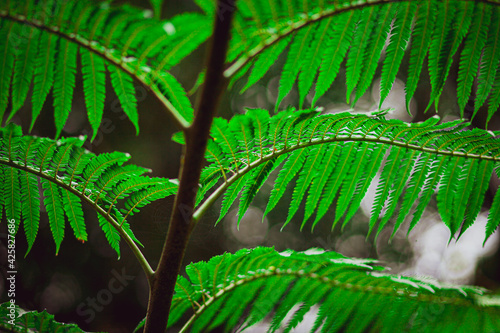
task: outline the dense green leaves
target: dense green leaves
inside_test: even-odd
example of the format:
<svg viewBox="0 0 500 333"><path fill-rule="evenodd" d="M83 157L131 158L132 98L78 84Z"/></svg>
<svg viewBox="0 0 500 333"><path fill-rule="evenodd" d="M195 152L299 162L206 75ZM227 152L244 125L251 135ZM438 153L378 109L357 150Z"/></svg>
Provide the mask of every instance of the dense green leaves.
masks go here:
<svg viewBox="0 0 500 333"><path fill-rule="evenodd" d="M10 125L0 130L0 169L3 179L0 200L0 209L5 209L7 219L14 219L18 227L23 219L23 227L28 243L28 253L35 240L38 230L40 218L40 201L43 200L57 252L64 237L66 220L67 220L76 238L81 241L87 241L86 227L81 202L91 205L97 213L100 225L113 249L120 253L119 241L125 234L136 243L140 244L131 231L127 219L148 203L175 193L178 185L168 179L154 178L142 176L148 170L132 165L122 165L131 157L127 154L116 152L96 156L82 148L84 138L67 138L58 141L21 135L20 126ZM43 196L39 197L41 188Z"/></svg>
<svg viewBox="0 0 500 333"><path fill-rule="evenodd" d="M335 202L335 216L330 219L333 228L342 219L344 225L352 218L374 177L380 171L370 222L370 232L375 229L379 233L392 217L396 217L395 233L412 209L416 207L410 229L417 223L436 189L439 213L452 234L469 227L479 212L492 170L499 167L500 143L493 133L478 129L466 130L467 125L456 122L437 124L438 118L434 117L422 123L409 124L398 120L385 120L383 113L371 115L355 115L347 113L321 114L316 111L283 111L272 117L262 110L250 110L244 115L235 116L230 122L220 118L215 119L208 151L206 157L210 163L204 170L202 184L210 183L210 187L214 186L214 179L224 180L199 208L199 215L217 198L225 192L219 221L223 217L241 191L240 208L237 215L241 218L272 169L279 170L264 214L269 213L283 196L288 186L293 185L288 216L284 221L285 225L293 219L301 204L305 199L305 215L302 221L302 228L316 212L313 228ZM496 229L500 222L495 210L490 214L486 237Z"/></svg>
<svg viewBox="0 0 500 333"><path fill-rule="evenodd" d="M232 44L228 58L231 63L225 74L229 77L238 77L255 61L246 88L253 84L269 70L271 64L289 43L290 47L281 75L277 106L290 91L298 76L299 105L302 106L312 84L316 78L315 94L312 105L330 88L347 53L346 72L347 101L353 104L361 97L376 78L379 62L384 46L386 50L381 69L380 106L387 96L399 71L405 52L409 52L408 69L406 79L406 94L407 108L415 92L425 60L428 55L428 66L432 90L430 101L437 105L444 85L449 75L454 57L463 41L459 57L459 68L457 98L462 112L472 92L473 81L479 68L477 98L474 114L489 97L491 105L490 116L496 111L500 98L494 85L499 59L499 21L500 6L492 2L442 0L420 1L355 1L349 0L329 2L319 1L296 2L281 0L268 2L242 1L236 14Z"/></svg>
<svg viewBox="0 0 500 333"><path fill-rule="evenodd" d="M319 312L310 314L316 319L309 332L334 332L401 332L440 331L455 321L457 313L463 314L459 327L464 331L479 331L496 330L500 329L498 298L494 296L484 295L484 291L475 287L442 285L433 280L388 275L370 259L350 259L339 254L318 249L311 249L304 252L287 251L279 253L270 248L258 248L215 257L209 261L190 264L186 269L188 277L178 276L169 322L169 326L179 325L180 318L187 313L192 316L181 329L192 332L206 332L220 326L228 331L251 326L266 319L270 321L269 332L274 332L281 328L288 332L315 306L319 306ZM428 309L438 306L440 310L439 316L429 318Z"/></svg>
<svg viewBox="0 0 500 333"><path fill-rule="evenodd" d="M1 2L0 7L0 62L2 66L0 73L0 117L6 111L11 91L12 108L9 113L9 121L24 104L30 85L33 84L31 129L52 89L54 98L54 111L57 136L61 133L71 109L77 72L77 54L80 53L84 93L88 117L95 136L103 115L105 104L106 66L110 73L111 83L124 111L138 131L138 117L134 81L149 86L180 126L186 126L192 118L191 102L185 96L184 88L167 72L206 40L211 34L211 18L197 13L179 15L166 22L150 18L151 11L138 10L129 6L110 6L108 2L100 3L89 0L74 2L62 2L50 7L45 1L34 3L28 0ZM161 2L153 1L158 14Z"/></svg>

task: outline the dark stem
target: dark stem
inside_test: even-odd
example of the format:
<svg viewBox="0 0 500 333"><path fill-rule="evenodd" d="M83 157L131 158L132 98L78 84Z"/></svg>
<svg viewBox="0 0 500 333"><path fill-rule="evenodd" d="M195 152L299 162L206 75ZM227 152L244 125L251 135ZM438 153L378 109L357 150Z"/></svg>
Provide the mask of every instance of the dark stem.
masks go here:
<svg viewBox="0 0 500 333"><path fill-rule="evenodd" d="M223 76L224 66L230 35L230 25L235 7L234 0L218 0L217 15L215 19L215 27L208 53L207 74L200 98L197 102L195 118L192 125L185 131L186 143L180 175L179 191L176 197L168 231L157 270L149 280L150 288L150 295L144 332L151 333L164 332L168 321L168 316L176 282L180 269L185 250L194 225L192 218L201 171L204 161L204 155L209 135L211 125L225 85L225 80Z"/></svg>

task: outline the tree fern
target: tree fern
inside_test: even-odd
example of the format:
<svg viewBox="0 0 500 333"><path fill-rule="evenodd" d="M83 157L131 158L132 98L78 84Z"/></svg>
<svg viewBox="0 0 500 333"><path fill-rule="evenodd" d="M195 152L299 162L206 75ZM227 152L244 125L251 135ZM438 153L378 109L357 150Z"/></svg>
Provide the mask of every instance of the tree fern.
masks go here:
<svg viewBox="0 0 500 333"><path fill-rule="evenodd" d="M57 141L48 139L22 136L19 126L10 125L0 131L0 165L4 179L0 206L5 208L7 218L15 220L18 225L23 220L24 232L27 238L29 252L37 235L40 217L39 206L42 199L48 215L50 228L56 245L56 254L64 237L65 224L67 219L76 239L83 241L87 241L87 235L82 208L82 202L89 204L97 211L100 224L110 244L119 254L120 250L118 244L121 236L140 244L128 226L127 218L137 212L139 208L153 201L176 193L177 184L167 179L152 178L141 175L148 170L131 165L122 165L131 157L127 154L117 153L95 155L82 148L84 138L70 138ZM43 190L43 199L39 195L38 178Z"/></svg>
<svg viewBox="0 0 500 333"><path fill-rule="evenodd" d="M402 208L396 223L395 232L408 214L414 203L418 202L411 228L416 223L433 193L437 189L438 208L443 221L448 225L453 235L462 228L467 228L477 215L484 197L485 186L493 168L498 168L498 155L500 146L493 133L481 130L466 131L460 122L437 124L437 117L422 123L409 124L396 120L385 120L383 115L322 114L314 111L284 111L271 118L260 110L248 110L245 123L240 120L243 116L235 117L227 125L225 120L216 119L212 133L214 141L210 144L219 148L210 150L206 158L212 163L206 167L205 174L219 174L219 178L224 180L200 207L195 215L200 214L227 189L221 214L222 218L239 193L243 190L238 215L242 217L262 183L273 169L284 162L276 179L265 214L275 207L290 182L296 178L286 224L294 217L300 204L307 196L305 214L302 227L315 211L316 217L313 226L322 218L335 199L337 207L332 227L344 216L344 226L353 215L383 160L387 154L377 188L370 223L370 231L374 228L379 233L397 211L396 207L400 204ZM489 230L494 230L500 222L495 216L491 214ZM247 140L248 133L254 133L253 141ZM475 173L475 167L483 167L482 173ZM384 216L380 215L385 207Z"/></svg>
<svg viewBox="0 0 500 333"><path fill-rule="evenodd" d="M480 288L464 286L458 287L441 284L433 280L389 275L371 259L350 259L334 252L326 252L320 249L311 249L304 252L287 251L279 253L270 248L257 248L215 257L209 261L190 264L186 269L188 277L178 276L169 325L182 325L180 318L187 313L192 317L182 326L181 332L206 332L221 326L227 331L250 326L265 319L270 319L269 332L275 332L281 327L288 333L313 306L319 306L314 325L310 328L309 332L336 332L340 331L359 332L419 332L429 330L449 329L449 325L455 321L457 315L461 315L460 331L494 331L500 329L498 298L486 294ZM442 309L439 317L429 318L427 309L437 305ZM286 321L287 313L292 316Z"/></svg>
<svg viewBox="0 0 500 333"><path fill-rule="evenodd" d="M2 116L8 104L9 91L12 91L12 109L9 114L9 121L24 103L29 86L33 82L32 106L32 128L44 104L49 91L53 88L56 129L59 136L70 112L75 83L77 51L81 56L85 99L90 123L95 135L101 121L104 107L105 91L106 63L111 76L112 85L126 114L138 130L137 106L135 100L134 79L152 88L154 94L166 107L175 121L182 127L188 125L193 113L190 101L184 97L183 87L167 72L207 39L211 32L211 18L195 13L179 15L166 22L148 18L148 12L135 10L128 6L112 7L105 3L99 4L92 1L66 2L55 5L49 10L43 2L33 3L27 0L12 2L2 2L0 18L2 39L0 43L2 67L0 86L2 90L0 97ZM79 13L76 17L71 13Z"/></svg>
<svg viewBox="0 0 500 333"><path fill-rule="evenodd" d="M498 24L499 7L496 1L481 2L471 1L436 1L406 2L364 1L308 2L306 7L284 0L262 3L266 10L250 10L249 5L240 5L235 19L239 26L232 31L235 36L228 58L230 66L225 73L227 77L235 77L256 59L248 83L252 83L269 71L269 66L262 66L261 57L276 56L274 49L282 50L288 42L290 48L281 77L277 106L291 89L297 77L301 106L311 81L315 77L319 56L322 60L315 88L314 104L330 87L347 52L346 70L347 102L351 101L351 93L356 90L353 105L372 83L384 43L388 40L387 49L381 71L381 105L388 93L397 75L408 41L411 43L406 91L407 108L414 94L425 57L429 56L429 70L432 88L431 100L437 104L455 54L464 39L464 46L460 53L457 97L462 110L469 97L475 73L479 68L477 97L478 104L474 112L483 104L491 93L492 104L497 105L495 91L492 87L499 59L497 52ZM308 56L300 52L310 46L309 54L316 54L313 61L307 62ZM304 67L298 60L301 56L308 65ZM479 56L484 50L484 54L479 63ZM332 16L337 23L330 24ZM491 115L497 110L492 106ZM293 40L287 39L293 34Z"/></svg>

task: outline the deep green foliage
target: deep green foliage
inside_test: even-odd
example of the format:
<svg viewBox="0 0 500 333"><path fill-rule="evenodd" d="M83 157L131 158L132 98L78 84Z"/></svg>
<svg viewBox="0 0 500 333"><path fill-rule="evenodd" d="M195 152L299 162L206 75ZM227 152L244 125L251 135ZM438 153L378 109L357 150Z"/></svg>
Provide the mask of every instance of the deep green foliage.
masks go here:
<svg viewBox="0 0 500 333"><path fill-rule="evenodd" d="M499 167L500 144L494 133L478 129L466 130L467 124L459 121L438 124L440 118L434 117L422 123L409 124L398 120L385 120L383 111L372 115L355 115L348 113L325 114L315 111L284 111L270 117L267 111L254 109L243 115L237 115L228 122L222 118L215 119L206 157L211 164L205 168L203 181L205 191L215 186L215 180L223 179L222 183L207 200L210 204L223 193L222 209L219 219L223 218L241 191L238 215L240 221L251 202L272 171L280 168L264 214L272 210L282 197L291 181L296 178L286 224L293 218L301 203L305 198L305 215L302 221L302 228L315 212L312 228L323 218L332 204L336 205L332 228L343 218L343 226L352 218L375 175L381 171L370 221L370 232L376 228L378 234L393 216L397 215L393 236L416 204L409 230L416 225L436 188L439 213L453 236L459 230L461 235L474 221L480 211L493 169ZM492 209L488 218L486 238L490 236L500 223L497 209ZM498 190L495 201L500 197Z"/></svg>
<svg viewBox="0 0 500 333"><path fill-rule="evenodd" d="M303 317L315 305L319 306L314 325L310 328L310 332L420 332L431 326L435 332L489 332L500 330L500 309L498 297L486 295L480 288L446 286L434 280L389 275L371 259L350 259L334 252L326 252L320 249L311 249L304 252L287 251L279 253L270 248L258 248L251 250L244 249L235 253L214 257L208 262L200 262L189 265L186 269L188 277L179 276L169 322L169 327L178 322L185 312L192 315L183 328L183 332L207 332L221 325L227 331L252 326L270 314L270 332L275 332L283 325L287 328L282 332L288 332L302 321ZM439 317L430 316L428 310L438 307ZM289 320L285 318L291 310L293 314Z"/></svg>
<svg viewBox="0 0 500 333"><path fill-rule="evenodd" d="M22 221L29 247L29 252L36 238L40 219L40 209L39 180L43 191L43 202L49 218L50 227L56 246L56 255L64 236L65 220L68 221L76 238L83 242L87 240L87 235L82 207L82 202L91 205L97 213L100 225L110 245L119 254L120 231L126 233L139 244L128 224L127 218L152 201L174 194L177 188L176 184L168 179L152 178L142 175L150 170L133 165L122 165L131 158L128 154L115 152L98 156L82 148L85 138L71 138L56 140L26 136L22 136L21 128L12 124L0 130L0 174L3 180L0 201L0 207L5 208L6 218L15 220L17 229Z"/></svg>

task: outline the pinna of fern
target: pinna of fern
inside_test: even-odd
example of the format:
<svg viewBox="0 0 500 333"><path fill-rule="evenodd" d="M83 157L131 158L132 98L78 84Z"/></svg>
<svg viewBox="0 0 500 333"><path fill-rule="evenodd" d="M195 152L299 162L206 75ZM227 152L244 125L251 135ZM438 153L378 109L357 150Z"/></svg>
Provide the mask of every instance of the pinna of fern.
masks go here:
<svg viewBox="0 0 500 333"><path fill-rule="evenodd" d="M182 86L168 71L207 39L211 32L211 20L201 13L188 13L176 16L167 21L152 20L150 11L141 11L126 5L112 7L109 2L81 1L42 1L18 0L20 1L0 1L0 120L7 108L10 95L11 107L7 120L11 119L24 104L31 84L33 84L31 129L39 115L49 93L52 89L56 131L56 137L60 136L71 109L77 71L77 58L79 54L88 119L95 137L103 116L105 96L106 72L109 72L110 81L124 111L135 127L139 131L134 79L150 88L180 128L188 126L193 116L193 109Z"/></svg>
<svg viewBox="0 0 500 333"><path fill-rule="evenodd" d="M377 112L371 115L356 115L348 113L324 114L314 110L298 111L291 109L272 116L265 110L253 109L228 121L221 118L215 118L206 154L209 164L202 172L202 193L210 193L196 211L193 218L198 219L219 197L223 196L220 221L240 195L238 214L240 221L263 184L274 170L279 170L264 215L270 212L282 198L289 183L295 179L288 215L284 223L289 223L297 212L301 203L305 200L305 211L301 227L302 229L315 213L312 229L326 214L335 202L334 216L327 216L333 227L341 220L344 227L357 210L376 174L381 171L369 224L369 232L376 230L377 236L392 217L396 218L392 237L409 215L413 212L409 230L416 225L433 194L437 191L438 211L454 237L458 232L458 237L474 222L481 209L493 170L500 174L500 144L497 133L477 129L467 130L467 124L459 121L439 124L439 117L433 117L422 123L409 124L401 121L384 119L384 112ZM500 223L500 191L496 192L488 217L486 239L494 232Z"/></svg>
<svg viewBox="0 0 500 333"><path fill-rule="evenodd" d="M437 105L456 53L463 46L458 57L457 95L459 108L462 116L476 78L477 84L474 115L489 97L488 121L500 106L500 67L500 1L451 1L439 0L417 1L352 1L306 1L300 2L280 0L266 1L243 0L238 2L238 10L235 17L232 42L228 58L230 65L224 74L234 80L250 72L244 91L261 79L288 47L288 51L281 75L276 108L297 81L299 96L299 106L303 106L307 96L315 82L313 105L326 93L336 78L345 58L347 99L353 106L372 84L378 67L381 61L380 106L388 94L397 76L405 53L409 53L408 68L406 76L406 98L407 108L415 92L426 56L432 91L429 102ZM380 60L385 46L385 57Z"/></svg>
<svg viewBox="0 0 500 333"><path fill-rule="evenodd" d="M469 332L473 331L490 332L500 330L500 310L498 297L485 294L484 290L476 287L443 285L434 280L388 275L370 259L351 259L334 252L329 252L319 249L311 249L304 252L287 251L279 253L271 248L260 247L252 250L244 249L232 254L226 254L212 258L207 262L192 263L186 269L187 277L178 276L168 326L180 325L180 320L186 312L191 315L179 332L206 332L221 326L227 331L247 328L265 319L270 321L268 332L275 332L279 329L289 333L314 306L319 306L311 332L420 332L429 330L442 332ZM439 316L430 317L428 308L439 307ZM291 313L290 319L285 318Z"/></svg>
<svg viewBox="0 0 500 333"><path fill-rule="evenodd" d="M85 138L70 138L55 140L30 136L23 136L19 126L11 124L0 130L0 177L2 186L0 198L0 213L5 209L6 218L15 221L16 233L22 221L28 244L27 254L34 243L38 230L40 218L40 205L42 201L48 214L50 228L55 242L57 253L64 236L66 219L78 241L87 241L87 235L81 202L90 204L97 213L100 226L112 248L120 255L119 241L122 236L134 250L140 243L134 235L127 220L141 208L153 201L177 193L177 183L167 179L142 176L150 170L133 165L123 165L131 158L128 154L116 152L96 155L82 148ZM40 197L39 182L43 191ZM138 249L135 254L140 255Z"/></svg>

